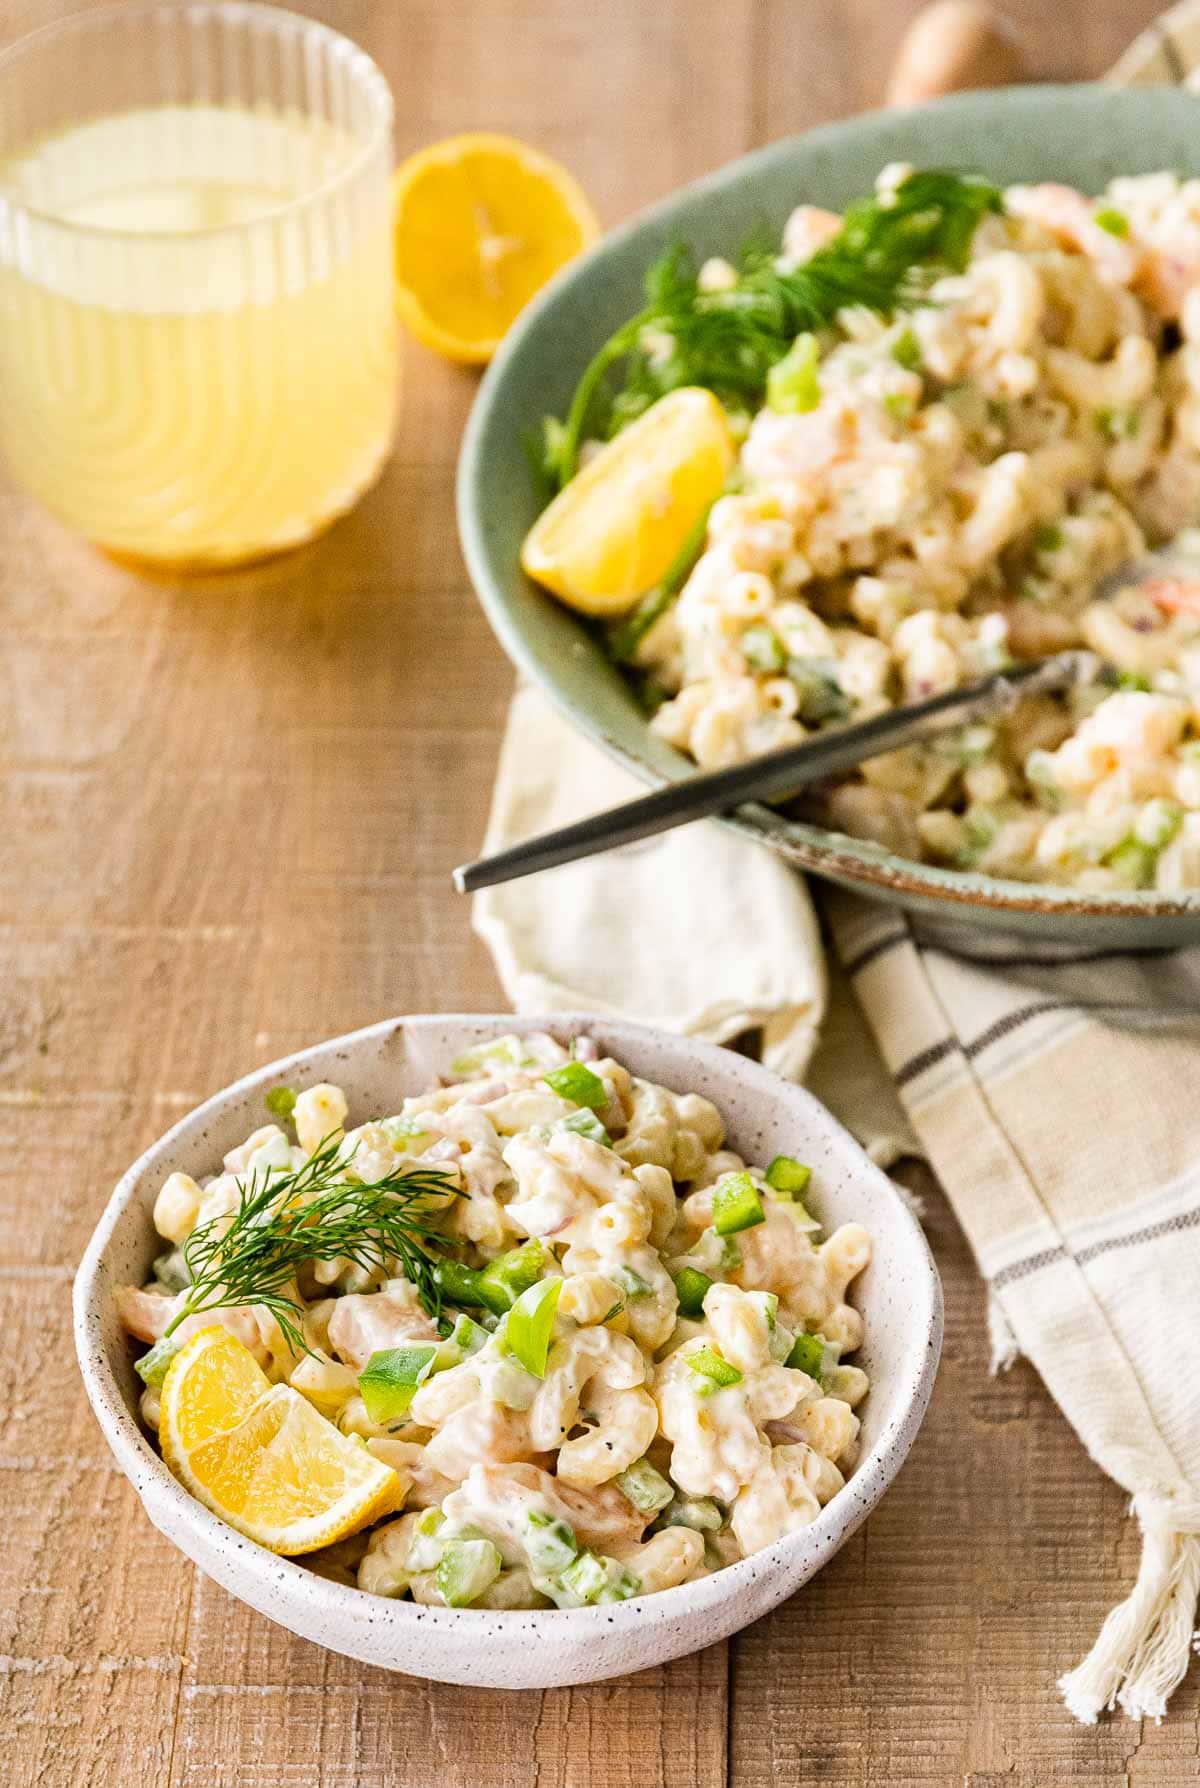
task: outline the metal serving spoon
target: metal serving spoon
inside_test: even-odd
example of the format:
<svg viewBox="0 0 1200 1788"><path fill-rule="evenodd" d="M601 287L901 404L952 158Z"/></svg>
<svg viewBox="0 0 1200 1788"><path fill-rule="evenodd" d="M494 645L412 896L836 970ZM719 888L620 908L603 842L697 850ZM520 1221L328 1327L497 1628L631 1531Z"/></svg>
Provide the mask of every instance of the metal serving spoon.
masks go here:
<svg viewBox="0 0 1200 1788"><path fill-rule="evenodd" d="M465 894L610 850L699 819L733 811L743 803L792 795L805 785L846 771L879 754L924 741L969 722L1007 711L1023 698L1093 682L1103 667L1101 659L1089 651L1072 650L1022 664L945 692L713 772L703 772L453 870L455 889ZM1196 560L1183 561L1166 549L1123 566L1100 581L1093 599L1102 600L1149 580L1177 575L1197 580Z"/></svg>

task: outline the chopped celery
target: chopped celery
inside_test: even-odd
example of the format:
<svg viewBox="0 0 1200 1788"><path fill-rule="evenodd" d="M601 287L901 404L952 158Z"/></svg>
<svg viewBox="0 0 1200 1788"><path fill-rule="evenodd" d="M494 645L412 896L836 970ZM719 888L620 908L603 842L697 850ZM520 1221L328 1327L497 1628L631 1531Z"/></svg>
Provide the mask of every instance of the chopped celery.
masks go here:
<svg viewBox="0 0 1200 1788"><path fill-rule="evenodd" d="M713 1209L714 1227L718 1235L723 1236L734 1234L765 1221L765 1216L759 1192L748 1172L742 1171L725 1175L718 1182L713 1195Z"/></svg>
<svg viewBox="0 0 1200 1788"><path fill-rule="evenodd" d="M501 1357L489 1373L489 1393L492 1401L515 1411L523 1411L531 1407L540 1389L540 1380L530 1372L514 1357ZM506 1345L502 1336L497 1336L501 1351Z"/></svg>
<svg viewBox="0 0 1200 1788"><path fill-rule="evenodd" d="M761 673L771 674L784 671L787 661L786 651L777 634L769 626L757 625L749 628L741 635L740 648L747 663L752 669Z"/></svg>
<svg viewBox="0 0 1200 1788"><path fill-rule="evenodd" d="M726 1235L718 1238L720 1242L720 1270L730 1272L737 1270L742 1264L742 1255L740 1247L732 1235Z"/></svg>
<svg viewBox="0 0 1200 1788"><path fill-rule="evenodd" d="M638 1511L645 1514L655 1514L673 1500L674 1492L672 1485L644 1457L633 1463L616 1477L617 1486Z"/></svg>
<svg viewBox="0 0 1200 1788"><path fill-rule="evenodd" d="M1123 238L1128 236L1130 228L1128 219L1125 214L1111 207L1097 209L1093 216L1093 221L1099 228L1116 237Z"/></svg>
<svg viewBox="0 0 1200 1788"><path fill-rule="evenodd" d="M600 1558L590 1551L582 1551L559 1575L559 1580L568 1591L582 1602L595 1601L608 1581L608 1573Z"/></svg>
<svg viewBox="0 0 1200 1788"><path fill-rule="evenodd" d="M163 1336L135 1363L135 1369L148 1387L156 1389L161 1387L169 1366L179 1348L179 1344L173 1337Z"/></svg>
<svg viewBox="0 0 1200 1788"><path fill-rule="evenodd" d="M688 1497L675 1500L667 1507L660 1519L660 1526L685 1526L701 1532L717 1532L724 1524L724 1518L716 1502L709 1498L697 1497Z"/></svg>
<svg viewBox="0 0 1200 1788"><path fill-rule="evenodd" d="M432 1343L415 1343L373 1353L358 1378L359 1390L371 1421L382 1426L407 1415L417 1386L429 1375L439 1348Z"/></svg>
<svg viewBox="0 0 1200 1788"><path fill-rule="evenodd" d="M711 1382L708 1387L726 1388L742 1382L743 1375L740 1370L727 1361L711 1347L705 1345L683 1356L686 1364L699 1376Z"/></svg>
<svg viewBox="0 0 1200 1788"><path fill-rule="evenodd" d="M546 1074L543 1078L548 1086L561 1097L577 1105L597 1110L603 1108L608 1102L607 1090L602 1079L582 1062L571 1060Z"/></svg>
<svg viewBox="0 0 1200 1788"><path fill-rule="evenodd" d="M465 1314L460 1314L457 1319L449 1337L450 1341L466 1355L470 1355L479 1351L491 1338L488 1331Z"/></svg>
<svg viewBox="0 0 1200 1788"><path fill-rule="evenodd" d="M840 685L836 660L813 657L790 657L786 672L797 687L799 702L799 718L807 724L815 726L825 722L847 719L850 712L850 704Z"/></svg>
<svg viewBox="0 0 1200 1788"><path fill-rule="evenodd" d="M775 1156L768 1167L765 1175L766 1183L772 1190L792 1196L800 1196L806 1191L812 1176L812 1169L790 1156L781 1154Z"/></svg>
<svg viewBox="0 0 1200 1788"><path fill-rule="evenodd" d="M804 1333L797 1336L785 1363L789 1367L800 1370L820 1383L826 1366L826 1350L829 1345L821 1335Z"/></svg>
<svg viewBox="0 0 1200 1788"><path fill-rule="evenodd" d="M1109 439L1115 442L1136 437L1140 427L1140 415L1136 409L1097 408L1092 414L1096 427Z"/></svg>
<svg viewBox="0 0 1200 1788"><path fill-rule="evenodd" d="M1133 888L1150 888L1154 881L1156 851L1131 835L1104 857L1105 864L1114 870Z"/></svg>
<svg viewBox="0 0 1200 1788"><path fill-rule="evenodd" d="M683 1267L674 1278L680 1313L686 1317L699 1318L702 1314L705 1295L714 1282L708 1275L692 1267Z"/></svg>
<svg viewBox="0 0 1200 1788"><path fill-rule="evenodd" d="M1160 797L1151 800L1143 808L1133 826L1133 837L1140 843L1157 852L1170 843L1181 827L1184 815L1182 807L1176 802Z"/></svg>
<svg viewBox="0 0 1200 1788"><path fill-rule="evenodd" d="M890 352L893 359L906 370L915 370L922 365L922 353L916 337L911 328L905 327L892 344Z"/></svg>
<svg viewBox="0 0 1200 1788"><path fill-rule="evenodd" d="M473 1046L457 1056L451 1064L454 1074L465 1075L493 1068L526 1068L536 1065L536 1057L530 1052L523 1039L515 1034L507 1034L499 1038Z"/></svg>
<svg viewBox="0 0 1200 1788"><path fill-rule="evenodd" d="M642 1587L641 1580L627 1569L614 1564L608 1582L595 1599L598 1604L610 1604L633 1598L640 1593Z"/></svg>
<svg viewBox="0 0 1200 1788"><path fill-rule="evenodd" d="M296 1090L286 1086L276 1086L265 1095L264 1103L267 1109L282 1122L286 1123L292 1118L297 1098Z"/></svg>
<svg viewBox="0 0 1200 1788"><path fill-rule="evenodd" d="M754 1291L747 1294L748 1298L762 1311L769 1332L774 1332L777 1326L777 1316L779 1299L776 1294L763 1291Z"/></svg>
<svg viewBox="0 0 1200 1788"><path fill-rule="evenodd" d="M181 1248L174 1248L156 1257L153 1263L154 1277L164 1289L174 1294L186 1289L191 1282L191 1276L187 1267L186 1259Z"/></svg>
<svg viewBox="0 0 1200 1788"><path fill-rule="evenodd" d="M395 1115L382 1120L380 1126L397 1152L417 1152L417 1144L423 1145L433 1136L420 1116Z"/></svg>
<svg viewBox="0 0 1200 1788"><path fill-rule="evenodd" d="M1044 806L1057 807L1061 796L1053 755L1041 748L1029 752L1024 767L1026 779Z"/></svg>
<svg viewBox="0 0 1200 1788"><path fill-rule="evenodd" d="M573 1530L566 1522L541 1509L527 1512L524 1544L531 1570L541 1576L553 1575L565 1569L579 1555L579 1545Z"/></svg>
<svg viewBox="0 0 1200 1788"><path fill-rule="evenodd" d="M501 1555L495 1545L487 1538L454 1538L446 1543L436 1568L437 1587L447 1607L467 1607L487 1590L500 1574L502 1567Z"/></svg>
<svg viewBox="0 0 1200 1788"><path fill-rule="evenodd" d="M554 1325L556 1311L563 1281L557 1277L539 1281L521 1294L508 1315L505 1332L506 1344L518 1362L538 1379L544 1376Z"/></svg>
<svg viewBox="0 0 1200 1788"><path fill-rule="evenodd" d="M889 392L884 397L884 407L893 419L901 422L909 420L915 412L916 404L912 395L906 392Z"/></svg>
<svg viewBox="0 0 1200 1788"><path fill-rule="evenodd" d="M439 1531L445 1525L445 1517L439 1508L434 1507L425 1510L417 1520L410 1540L405 1566L410 1572L419 1573L435 1568L441 1556L444 1541L438 1538Z"/></svg>
<svg viewBox="0 0 1200 1788"><path fill-rule="evenodd" d="M632 1300L650 1295L653 1291L653 1285L634 1269L626 1266L619 1266L609 1275L622 1291L627 1299Z"/></svg>
<svg viewBox="0 0 1200 1788"><path fill-rule="evenodd" d="M582 1107L570 1115L556 1120L550 1127L552 1131L563 1131L579 1134L605 1147L611 1146L611 1139L608 1132L593 1110L587 1107Z"/></svg>
<svg viewBox="0 0 1200 1788"><path fill-rule="evenodd" d="M609 1603L626 1599L639 1593L641 1587L640 1580L615 1561L584 1550L557 1577L565 1606Z"/></svg>
<svg viewBox="0 0 1200 1788"><path fill-rule="evenodd" d="M480 1273L478 1286L482 1302L497 1315L502 1315L512 1306L519 1296L537 1282L548 1262L547 1250L539 1239L531 1239L491 1261Z"/></svg>
<svg viewBox="0 0 1200 1788"><path fill-rule="evenodd" d="M767 376L766 399L769 408L779 413L790 414L806 413L818 407L821 395L818 377L819 347L815 334L805 332L797 336L791 348L769 371Z"/></svg>
<svg viewBox="0 0 1200 1788"><path fill-rule="evenodd" d="M1033 537L1034 550L1040 554L1051 554L1060 550L1064 542L1064 536L1061 528L1050 523L1036 528Z"/></svg>

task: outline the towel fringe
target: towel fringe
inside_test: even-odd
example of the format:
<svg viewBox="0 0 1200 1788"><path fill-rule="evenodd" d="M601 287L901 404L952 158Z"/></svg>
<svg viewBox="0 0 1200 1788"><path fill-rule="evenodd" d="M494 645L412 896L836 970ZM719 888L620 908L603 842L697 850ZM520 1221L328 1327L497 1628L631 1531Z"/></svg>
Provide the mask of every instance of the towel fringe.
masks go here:
<svg viewBox="0 0 1200 1788"><path fill-rule="evenodd" d="M987 1321L990 1349L989 1374L996 1376L1010 1369L1020 1356L1019 1342L997 1295L989 1290L987 1302Z"/></svg>
<svg viewBox="0 0 1200 1788"><path fill-rule="evenodd" d="M1136 1494L1131 1505L1143 1529L1143 1548L1137 1580L1130 1595L1108 1614L1090 1654L1058 1683L1068 1710L1081 1722L1094 1724L1102 1710L1112 1711L1118 1704L1129 1717L1162 1719L1169 1696L1187 1672L1200 1586L1200 1504L1155 1491Z"/></svg>

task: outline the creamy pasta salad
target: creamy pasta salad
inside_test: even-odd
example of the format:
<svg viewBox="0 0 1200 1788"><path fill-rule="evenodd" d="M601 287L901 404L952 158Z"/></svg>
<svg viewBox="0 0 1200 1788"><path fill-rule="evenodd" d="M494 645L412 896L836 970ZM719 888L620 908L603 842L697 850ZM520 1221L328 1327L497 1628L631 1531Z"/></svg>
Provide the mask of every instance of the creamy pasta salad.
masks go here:
<svg viewBox="0 0 1200 1788"><path fill-rule="evenodd" d="M704 766L715 767L803 739L812 730L864 718L1005 666L1083 642L1109 668L1095 685L1026 701L1012 715L921 746L884 755L821 795L817 813L833 827L917 859L1092 889L1200 887L1200 183L1167 173L1115 179L1098 199L1054 183L1010 188L893 167L846 217L802 205L789 219L781 249L739 265L660 263L651 280L649 309L590 372L565 425L552 426L551 467L565 487L532 536L526 565L562 598L611 616L614 653L642 676L655 731ZM716 393L733 443L729 475L699 503L698 549L632 608L629 591L610 603L586 568L543 566L546 519L570 505L577 475L593 522L606 456L687 385ZM1178 537L1199 571L1092 600L1096 584L1148 546ZM625 384L614 396L608 366L625 367Z"/></svg>
<svg viewBox="0 0 1200 1788"><path fill-rule="evenodd" d="M849 1361L864 1333L848 1289L871 1257L868 1232L849 1223L820 1238L820 1186L804 1163L786 1154L759 1168L726 1147L722 1115L708 1099L641 1080L582 1036L569 1047L539 1033L484 1043L456 1061L454 1078L347 1132L347 1099L334 1084L271 1095L278 1117L225 1156L223 1170L203 1184L173 1173L159 1192L153 1218L164 1245L150 1284L118 1295L124 1328L144 1344L142 1418L155 1431L172 1394L171 1359L209 1324L233 1331L272 1386L259 1401L295 1393L396 1477L387 1518L312 1557L315 1568L374 1593L452 1607L573 1609L666 1589L728 1564L810 1523L854 1467L866 1373Z"/></svg>

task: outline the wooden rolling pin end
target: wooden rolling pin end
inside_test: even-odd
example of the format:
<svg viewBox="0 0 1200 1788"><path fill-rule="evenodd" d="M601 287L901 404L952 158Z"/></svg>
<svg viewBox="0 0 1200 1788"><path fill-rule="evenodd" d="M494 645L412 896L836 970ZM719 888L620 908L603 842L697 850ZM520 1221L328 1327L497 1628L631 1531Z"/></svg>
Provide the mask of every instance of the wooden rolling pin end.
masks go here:
<svg viewBox="0 0 1200 1788"><path fill-rule="evenodd" d="M935 0L916 16L900 47L887 88L886 103L895 106L913 105L955 91L1015 84L1029 77L1028 63L1021 44L1011 25L980 0Z"/></svg>

